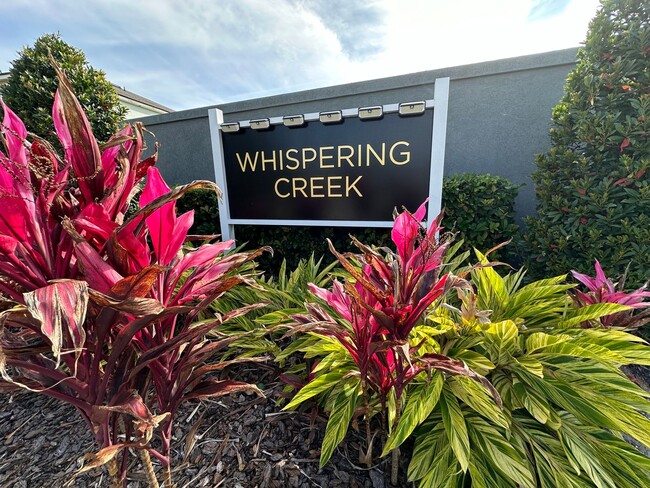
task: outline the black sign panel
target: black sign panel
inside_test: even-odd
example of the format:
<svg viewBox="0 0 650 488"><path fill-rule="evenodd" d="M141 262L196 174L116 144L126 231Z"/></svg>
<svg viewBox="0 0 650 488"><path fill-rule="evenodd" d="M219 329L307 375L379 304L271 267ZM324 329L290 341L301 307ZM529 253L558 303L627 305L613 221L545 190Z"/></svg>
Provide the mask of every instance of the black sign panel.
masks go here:
<svg viewBox="0 0 650 488"><path fill-rule="evenodd" d="M243 129L235 133L222 133L222 140L231 219L286 220L391 221L393 209L404 207L414 210L427 198L429 187L433 110L426 110L423 115L402 117L396 113L384 114L382 119L364 120L357 117L347 118L337 124L310 122L301 127L273 126L267 130Z"/></svg>

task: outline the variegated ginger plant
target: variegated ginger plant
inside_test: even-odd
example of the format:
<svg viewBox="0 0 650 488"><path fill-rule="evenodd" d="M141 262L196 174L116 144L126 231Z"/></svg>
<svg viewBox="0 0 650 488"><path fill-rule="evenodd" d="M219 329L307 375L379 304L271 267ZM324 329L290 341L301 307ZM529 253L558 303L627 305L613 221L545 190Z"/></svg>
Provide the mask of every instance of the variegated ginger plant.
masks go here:
<svg viewBox="0 0 650 488"><path fill-rule="evenodd" d="M455 284L457 297L447 292L411 322L406 321L413 302L401 299L402 286L387 287L386 282L398 284L401 275L427 286L414 296L423 298L436 286L445 262L441 259L432 267L438 274L425 279L413 269L403 274L400 248L411 231L394 234L399 257L389 257L360 244L363 256L339 256L352 276L345 286L335 281L331 291L313 287L314 293L328 303L328 307L308 303L307 314L298 314L291 333L307 332L290 351L302 351L314 364L307 381L286 408L293 408L313 397L330 413L320 460L326 462L346 433L353 417L388 412L387 435L382 457L410 439L416 440L407 475L419 488L466 487L649 487L650 461L621 438L629 435L650 446L649 394L630 381L620 369L625 364L650 364L650 347L615 324L604 330L599 324L610 324L607 317L634 317L631 312L646 305L640 292L622 293L612 300L576 294L583 301L573 299L565 275L522 286L523 272L500 276L484 256L478 253L479 263L463 274L464 279L450 275L446 282ZM413 325L396 341L390 329L399 323ZM400 362L407 376L398 376L395 364Z"/></svg>

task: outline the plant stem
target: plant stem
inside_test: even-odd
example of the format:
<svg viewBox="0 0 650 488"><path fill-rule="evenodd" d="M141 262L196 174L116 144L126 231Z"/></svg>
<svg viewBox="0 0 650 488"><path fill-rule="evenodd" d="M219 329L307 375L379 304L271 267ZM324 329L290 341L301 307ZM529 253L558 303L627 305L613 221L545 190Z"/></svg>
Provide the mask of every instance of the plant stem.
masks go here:
<svg viewBox="0 0 650 488"><path fill-rule="evenodd" d="M121 488L122 484L120 478L118 474L118 464L116 458L112 458L106 465L109 476L111 482L112 488Z"/></svg>
<svg viewBox="0 0 650 488"><path fill-rule="evenodd" d="M391 452L391 476L390 481L393 486L397 486L398 482L399 461L400 453L399 446L394 448ZM400 397L396 397L396 410L395 419L393 425L393 429L396 429L400 419L401 413L401 401Z"/></svg>
<svg viewBox="0 0 650 488"><path fill-rule="evenodd" d="M367 466L369 469L372 464L372 448L371 446L372 442L370 420L370 415L369 398L366 384L364 381L363 390L363 394L365 414L366 440L366 451L365 455L362 460Z"/></svg>
<svg viewBox="0 0 650 488"><path fill-rule="evenodd" d="M151 460L149 453L146 449L139 449L139 455L143 465L149 484L153 488L159 488L159 484L156 477Z"/></svg>
<svg viewBox="0 0 650 488"><path fill-rule="evenodd" d="M172 482L171 471L171 464L168 464L165 469L165 488L173 488L174 486Z"/></svg>

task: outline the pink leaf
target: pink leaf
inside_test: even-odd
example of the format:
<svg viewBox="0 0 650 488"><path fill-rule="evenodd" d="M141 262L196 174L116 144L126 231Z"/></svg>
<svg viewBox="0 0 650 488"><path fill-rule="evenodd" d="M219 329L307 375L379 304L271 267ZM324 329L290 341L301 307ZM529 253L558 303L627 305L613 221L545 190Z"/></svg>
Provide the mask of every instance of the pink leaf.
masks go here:
<svg viewBox="0 0 650 488"><path fill-rule="evenodd" d="M143 268L149 265L151 260L151 253L146 241L146 236L143 232L136 236L136 232L143 220L141 216L139 218L133 219L114 231L113 236L108 240L107 245L108 254L121 272L127 274L137 273Z"/></svg>
<svg viewBox="0 0 650 488"><path fill-rule="evenodd" d="M58 366L61 356L64 347L73 349L77 360L82 351L86 336L84 326L89 295L87 285L84 281L63 280L24 294L25 303L31 315L41 323L41 331L51 343L52 351Z"/></svg>
<svg viewBox="0 0 650 488"><path fill-rule="evenodd" d="M235 241L230 240L213 244L207 244L185 254L178 264L174 267L170 273L170 280L177 280L183 273L191 268L196 267L203 266L210 263L220 254L234 246Z"/></svg>
<svg viewBox="0 0 650 488"><path fill-rule="evenodd" d="M407 263L413 252L415 243L420 227L420 223L424 217L426 212L426 200L418 209L414 214L410 214L407 210L400 213L395 220L391 233L391 237L396 246L398 253L403 264Z"/></svg>
<svg viewBox="0 0 650 488"><path fill-rule="evenodd" d="M52 113L55 129L65 152L66 158L72 165L77 179L77 183L86 204L102 199L104 192L104 176L99 148L89 123L80 104L74 94L72 87L63 72L55 65L59 79L59 87L56 93Z"/></svg>
<svg viewBox="0 0 650 488"><path fill-rule="evenodd" d="M113 286L123 278L113 267L103 260L97 251L86 242L75 243L75 254L82 272L86 279L93 288L103 293L108 293Z"/></svg>
<svg viewBox="0 0 650 488"><path fill-rule="evenodd" d="M13 255L19 241L13 237L4 235L0 235L0 253L3 255Z"/></svg>
<svg viewBox="0 0 650 488"><path fill-rule="evenodd" d="M112 233L118 226L111 218L102 206L96 203L92 203L83 208L79 214L74 219L75 227L85 232L86 241L90 241L96 239L102 247Z"/></svg>
<svg viewBox="0 0 650 488"><path fill-rule="evenodd" d="M183 215L180 219L176 218L175 202L170 201L154 211L146 219L155 254L159 264L166 265L176 256L193 222L193 212ZM158 170L152 167L147 171L147 183L139 200L142 208L157 198L169 193L170 189L163 180Z"/></svg>
<svg viewBox="0 0 650 488"><path fill-rule="evenodd" d="M194 210L190 210L179 217L175 220L171 238L162 257L161 264L169 264L177 255L181 249L183 243L194 221Z"/></svg>
<svg viewBox="0 0 650 488"><path fill-rule="evenodd" d="M30 231L33 227L35 218L33 189L31 185L27 151L25 139L27 133L24 124L16 114L0 100L4 113L4 119L1 125L1 132L8 150L8 157L0 150L0 204L4 210L0 216L0 233L13 236L20 240L27 240L31 238Z"/></svg>
<svg viewBox="0 0 650 488"><path fill-rule="evenodd" d="M7 143L8 157L12 161L15 168L13 172L15 175L13 179L18 178L23 185L29 183L29 170L27 158L28 153L25 144L27 133L25 126L21 119L8 107L0 100L4 113L4 119L2 123L2 133ZM1 169L6 173L6 168Z"/></svg>
<svg viewBox="0 0 650 488"><path fill-rule="evenodd" d="M79 266L90 287L103 293L108 293L114 285L123 278L112 266L102 259L101 255L77 232L69 219L64 219L62 225L71 237L74 242L74 251L78 261Z"/></svg>
<svg viewBox="0 0 650 488"><path fill-rule="evenodd" d="M587 275L572 270L571 273L575 279L579 281L584 285L591 291L595 291L599 288L597 285L595 280Z"/></svg>
<svg viewBox="0 0 650 488"><path fill-rule="evenodd" d="M308 284L310 291L315 295L325 301L337 311L342 317L351 322L352 321L351 308L351 303L349 298L346 294L341 283L334 279L333 284L333 292L331 292L322 288L318 287L312 283Z"/></svg>
<svg viewBox="0 0 650 488"><path fill-rule="evenodd" d="M596 280L596 284L599 288L603 287L607 287L610 293L614 293L614 288L612 283L607 279L601 266L598 260L595 260Z"/></svg>
<svg viewBox="0 0 650 488"><path fill-rule="evenodd" d="M132 136L132 130L130 125L126 125L124 128L112 136L107 143L108 147L101 154L101 161L106 180L106 187L113 187L118 181L117 175L119 170L125 171L125 168L117 168L117 159L118 155L122 149L122 144L112 145L115 141L123 140L123 138Z"/></svg>

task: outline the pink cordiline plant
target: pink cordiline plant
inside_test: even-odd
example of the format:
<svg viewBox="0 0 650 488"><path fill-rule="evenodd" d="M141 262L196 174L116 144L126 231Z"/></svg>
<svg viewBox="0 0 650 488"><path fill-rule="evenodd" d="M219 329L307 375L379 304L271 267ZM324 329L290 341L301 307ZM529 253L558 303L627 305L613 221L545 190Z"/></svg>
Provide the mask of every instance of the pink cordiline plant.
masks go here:
<svg viewBox="0 0 650 488"><path fill-rule="evenodd" d="M646 286L630 292L625 292L623 288L625 280L621 279L617 285L607 278L598 260L595 260L595 278L572 270L573 277L587 288L587 293L575 289L572 296L577 305L581 307L598 304L609 303L623 305L630 307L629 311L619 312L599 318L599 325L606 327L618 327L628 329L637 329L650 322L650 301L645 300L650 298L650 291L646 291ZM585 323L584 327L589 327L590 323ZM635 311L647 309L639 313Z"/></svg>
<svg viewBox="0 0 650 488"><path fill-rule="evenodd" d="M260 306L256 304L198 320L209 304L239 284L251 284L250 267L245 266L265 249L250 253L227 253L233 241L207 243L212 236L200 237L204 243L187 251L183 247L193 220L193 210L177 217L175 201L191 188L216 188L212 182L196 182L171 190L154 166L157 152L144 160L143 126L126 127L100 147L65 75L57 69L60 81L53 108L54 125L65 154L61 157L45 140L27 133L23 122L3 103L0 156L0 291L9 300L0 319L0 388L23 388L69 403L80 412L95 436L100 451L90 457L83 470L106 464L114 486L125 486L129 452L137 451L144 462L152 485L158 485L149 455L159 459L166 469L166 485L171 486L169 463L172 422L177 409L185 400L223 395L235 391L261 392L249 384L211 377L224 366L214 359L235 337L207 340L207 335L224 322ZM145 175L139 210L128 219L124 216ZM155 430L160 431L156 448L151 440Z"/></svg>
<svg viewBox="0 0 650 488"><path fill-rule="evenodd" d="M437 242L436 235L441 229L437 220L424 236L420 236L420 223L426 213L426 204L422 204L414 214L404 211L396 216L391 236L397 250L397 255L391 251L383 255L353 238L353 242L363 253L363 265L359 268L350 261L351 256L339 254L328 240L331 251L353 279L342 284L334 279L332 291L310 285L311 292L331 305L351 326L351 332L343 328L335 328L332 334L344 345L359 368L361 376L378 395L384 408L389 393L393 389L398 400L410 379L419 372L419 367L413 367L408 339L411 331L421 320L428 307L444 293L448 275L442 273L442 260L448 244ZM324 311L319 323L333 322ZM317 316L318 306L310 305L312 319Z"/></svg>

